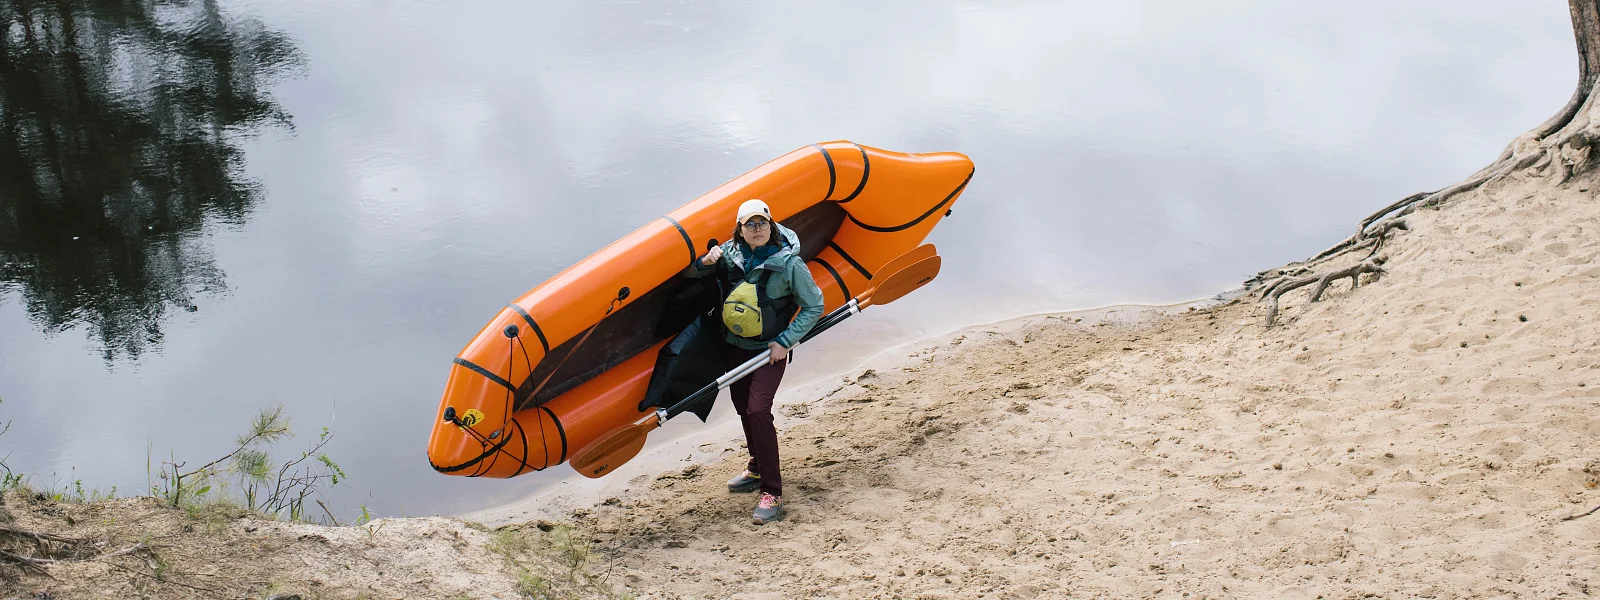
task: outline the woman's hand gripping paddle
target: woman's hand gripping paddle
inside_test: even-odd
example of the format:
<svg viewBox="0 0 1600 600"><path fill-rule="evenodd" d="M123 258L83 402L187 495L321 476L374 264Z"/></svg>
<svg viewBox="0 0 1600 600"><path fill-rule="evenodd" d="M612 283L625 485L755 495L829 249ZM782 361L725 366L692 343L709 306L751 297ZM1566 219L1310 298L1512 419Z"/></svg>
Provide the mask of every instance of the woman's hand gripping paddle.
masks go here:
<svg viewBox="0 0 1600 600"><path fill-rule="evenodd" d="M598 478L630 460L642 450L649 432L660 427L662 423L767 364L770 350L753 358L671 407L659 409L642 420L608 432L573 455L570 462L574 470L589 478ZM925 285L938 275L942 262L932 245L924 245L893 260L885 266L869 288L840 308L825 316L799 343L803 343L867 307L890 303Z"/></svg>

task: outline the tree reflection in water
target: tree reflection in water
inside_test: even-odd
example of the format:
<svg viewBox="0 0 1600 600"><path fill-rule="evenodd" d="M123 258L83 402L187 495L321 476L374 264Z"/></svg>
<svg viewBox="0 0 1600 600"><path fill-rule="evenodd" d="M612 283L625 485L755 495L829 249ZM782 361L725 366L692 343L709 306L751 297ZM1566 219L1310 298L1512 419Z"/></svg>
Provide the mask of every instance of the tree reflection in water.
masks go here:
<svg viewBox="0 0 1600 600"><path fill-rule="evenodd" d="M170 309L196 310L194 295L224 292L224 278L203 238L209 224L240 225L259 198L259 185L245 178L238 140L265 125L289 126L289 117L266 94L271 82L302 67L303 59L289 38L254 21L225 15L214 0L0 0L0 300L18 291L34 324L50 334L85 325L108 363L120 356L135 357L162 342L162 324Z"/></svg>

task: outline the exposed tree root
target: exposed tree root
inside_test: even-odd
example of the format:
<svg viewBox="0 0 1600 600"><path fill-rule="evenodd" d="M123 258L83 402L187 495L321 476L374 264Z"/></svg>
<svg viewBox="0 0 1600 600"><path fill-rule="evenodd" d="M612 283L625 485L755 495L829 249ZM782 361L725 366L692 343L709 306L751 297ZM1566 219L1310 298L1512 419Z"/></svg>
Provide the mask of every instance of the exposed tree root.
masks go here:
<svg viewBox="0 0 1600 600"><path fill-rule="evenodd" d="M24 556L6 551L0 550L0 563L9 564L20 567L25 571L48 576L48 572L44 568L43 563L38 559Z"/></svg>
<svg viewBox="0 0 1600 600"><path fill-rule="evenodd" d="M1513 140L1495 161L1461 182L1437 191L1414 194L1385 207L1362 220L1353 235L1305 261L1259 273L1245 283L1246 288L1268 305L1267 325L1271 327L1277 314L1279 298L1289 290L1320 282L1311 296L1313 302L1318 299L1329 281L1349 276L1358 285L1361 273L1382 274L1381 260L1374 260L1391 232L1397 229L1409 230L1404 218L1420 209L1438 206L1462 194L1478 190L1525 171L1553 179L1558 185L1591 168L1595 162L1592 149L1600 137L1600 102L1596 101L1594 92L1600 79L1600 0L1569 0L1580 62L1579 83L1572 98L1555 115L1535 129ZM1360 250L1369 250L1368 255L1358 265L1323 275L1316 275L1316 267L1332 259Z"/></svg>
<svg viewBox="0 0 1600 600"><path fill-rule="evenodd" d="M158 574L148 573L111 562L107 562L106 565L128 573L138 575L149 578L161 584L175 585L199 591L207 592L221 597L222 592L216 589L198 585L181 582Z"/></svg>
<svg viewBox="0 0 1600 600"><path fill-rule="evenodd" d="M0 559L14 564L39 565L55 562L59 559L72 559L81 556L87 545L85 541L51 534L36 532L9 525L0 525Z"/></svg>
<svg viewBox="0 0 1600 600"><path fill-rule="evenodd" d="M1364 249L1370 250L1361 262L1353 266L1319 275L1310 268L1314 261L1262 273L1256 277L1260 283L1256 290L1259 299L1267 304L1266 326L1273 326L1278 312L1280 298L1288 292L1313 283L1318 284L1311 295L1311 302L1319 301L1323 292L1331 282L1347 277L1352 279L1352 289L1360 286L1360 275L1370 273L1377 276L1384 273L1381 266L1388 258L1379 253L1394 230L1410 230L1404 219L1394 219L1385 222L1372 229L1366 238L1346 248L1337 254ZM1263 277L1270 273L1274 275L1270 278Z"/></svg>
<svg viewBox="0 0 1600 600"><path fill-rule="evenodd" d="M56 563L92 560L130 553L142 548L143 544L136 544L132 547L104 555L90 556L92 544L84 540L27 530L10 525L0 524L0 564L9 564L19 567L24 571L48 576L45 566Z"/></svg>
<svg viewBox="0 0 1600 600"><path fill-rule="evenodd" d="M23 529L10 525L0 524L0 565L11 565L19 568L24 572L54 578L45 567L63 563L99 561L110 567L151 578L163 584L177 585L195 590L220 594L218 590L172 580L158 572L154 574L128 568L108 559L144 552L147 558L152 557L150 546L141 542L114 551L95 554L95 550L104 544Z"/></svg>
<svg viewBox="0 0 1600 600"><path fill-rule="evenodd" d="M37 544L42 544L52 542L70 546L82 543L82 540L27 530L10 525L0 524L0 539L22 539L31 541Z"/></svg>
<svg viewBox="0 0 1600 600"><path fill-rule="evenodd" d="M1297 277L1284 276L1278 279L1263 291L1262 299L1267 305L1266 325L1272 325L1277 315L1281 296L1293 290L1315 283L1316 285L1311 294L1311 302L1318 301L1331 282L1347 277L1351 279L1353 289L1359 287L1361 275L1370 273L1375 277L1386 273L1381 265L1386 259L1385 255L1372 256L1353 266L1319 275L1313 274Z"/></svg>

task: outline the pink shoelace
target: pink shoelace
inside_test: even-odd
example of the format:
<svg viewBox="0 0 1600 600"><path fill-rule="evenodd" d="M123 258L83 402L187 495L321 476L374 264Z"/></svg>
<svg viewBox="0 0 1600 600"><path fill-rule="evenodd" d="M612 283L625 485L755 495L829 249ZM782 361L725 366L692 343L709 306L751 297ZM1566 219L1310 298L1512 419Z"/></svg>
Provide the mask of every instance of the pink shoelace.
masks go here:
<svg viewBox="0 0 1600 600"><path fill-rule="evenodd" d="M779 503L780 499L768 493L762 493L758 503L758 508L765 509L771 508Z"/></svg>

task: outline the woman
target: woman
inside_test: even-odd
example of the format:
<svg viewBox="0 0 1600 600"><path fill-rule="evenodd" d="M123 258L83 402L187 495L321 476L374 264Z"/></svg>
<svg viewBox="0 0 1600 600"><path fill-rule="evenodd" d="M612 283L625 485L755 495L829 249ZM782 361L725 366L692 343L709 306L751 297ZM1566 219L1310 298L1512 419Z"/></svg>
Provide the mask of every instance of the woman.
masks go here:
<svg viewBox="0 0 1600 600"><path fill-rule="evenodd" d="M782 518L782 489L777 438L772 411L774 397L786 367L789 350L805 336L823 313L823 297L800 254L798 235L773 221L769 207L757 198L740 204L732 239L710 250L686 271L686 276L701 277L714 272L726 278L732 291L722 305L720 316L726 330L724 356L726 367L732 369L767 350L772 351L768 364L730 386L733 403L740 417L751 458L744 473L727 482L731 492L761 491L752 519L758 526Z"/></svg>

